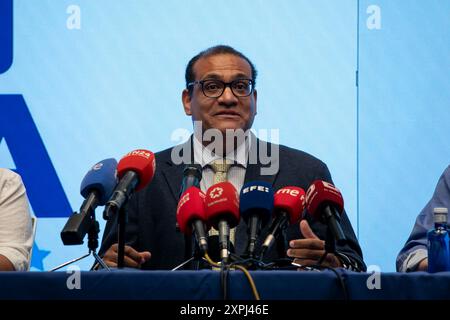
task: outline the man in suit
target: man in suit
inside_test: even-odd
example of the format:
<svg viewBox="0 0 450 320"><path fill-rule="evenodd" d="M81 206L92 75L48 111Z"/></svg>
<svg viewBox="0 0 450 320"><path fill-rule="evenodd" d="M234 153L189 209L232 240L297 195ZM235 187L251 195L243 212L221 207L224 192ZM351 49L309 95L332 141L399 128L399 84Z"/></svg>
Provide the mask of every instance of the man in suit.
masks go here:
<svg viewBox="0 0 450 320"><path fill-rule="evenodd" d="M226 174L228 179L239 191L245 182L261 180L271 183L275 191L284 186L295 185L306 190L313 181L317 179L332 182L330 174L325 164L312 156L303 152L286 147L265 143L248 133L257 112L256 69L250 60L241 53L228 46L216 46L201 52L190 60L186 69L186 87L181 94L185 113L202 126L199 134L194 134L186 144L156 153L156 171L153 180L148 187L136 194L127 205L128 219L126 235L125 266L146 269L172 269L186 259L184 252L185 240L183 235L176 232L176 210L184 166L175 160L178 151L191 153L189 157L202 165L201 189L204 191L213 184L216 173L213 164L219 159L226 159L231 164ZM325 244L326 228L319 223L306 219L296 226L290 226L287 231L289 247L285 254L295 259L295 263L302 265L316 264L325 252ZM348 240L348 245L336 247L339 254L327 254L322 265L333 267L352 267L358 270L365 270L361 250L345 211L342 215L342 227ZM106 227L100 252L106 264L113 267L117 265L117 225L115 221L109 221ZM235 252L240 255L244 250L247 239L245 222L241 221L236 228L235 243ZM262 158L259 149L263 144L272 151L270 169ZM222 134L223 141L215 141L215 149L211 150L211 140L204 139L211 131ZM234 137L227 139L227 132L247 132L244 144ZM271 259L281 255L274 249L267 254ZM261 232L263 238L267 228Z"/></svg>

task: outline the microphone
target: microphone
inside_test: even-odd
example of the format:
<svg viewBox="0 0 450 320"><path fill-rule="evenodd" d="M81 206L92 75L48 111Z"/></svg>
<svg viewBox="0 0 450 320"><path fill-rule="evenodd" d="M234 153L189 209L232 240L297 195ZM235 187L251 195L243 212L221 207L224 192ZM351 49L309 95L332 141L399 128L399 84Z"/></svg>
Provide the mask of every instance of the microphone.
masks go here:
<svg viewBox="0 0 450 320"><path fill-rule="evenodd" d="M85 199L81 206L79 213L74 213L68 220L61 232L61 238L65 246L66 245L73 245L82 244L85 236L89 229L93 219L92 214L98 205L104 205L110 197L117 182L116 175L117 160L110 158L101 161L94 165L87 173L81 182L80 191L81 194Z"/></svg>
<svg viewBox="0 0 450 320"><path fill-rule="evenodd" d="M179 195L180 200L182 195L182 194L186 192L189 188L193 186L199 188L200 188L200 182L202 178L202 170L200 165L198 164L188 164L190 165L186 165L183 171L183 176L180 190ZM178 231L180 230L178 220L176 223L176 230Z"/></svg>
<svg viewBox="0 0 450 320"><path fill-rule="evenodd" d="M282 231L284 231L289 224L296 224L300 220L300 216L305 207L305 193L302 188L294 186L287 186L277 191L274 196L274 218L269 228L268 234L262 245L261 258L263 257L266 251L270 249L276 239Z"/></svg>
<svg viewBox="0 0 450 320"><path fill-rule="evenodd" d="M229 252L229 244L230 228L236 227L239 222L240 217L239 212L239 207L237 191L231 183L227 182L221 182L214 185L207 189L205 202L208 224L219 230L219 241L220 257L223 263L228 260Z"/></svg>
<svg viewBox="0 0 450 320"><path fill-rule="evenodd" d="M188 164L184 169L183 174L183 178L181 187L180 192L180 199L182 194L186 192L190 187L194 186L198 188L200 188L200 182L202 178L202 169L200 165L198 164Z"/></svg>
<svg viewBox="0 0 450 320"><path fill-rule="evenodd" d="M342 213L344 206L343 198L340 191L332 184L321 180L315 180L307 190L306 199L307 210L313 219L327 224L329 230L332 234L339 245L344 245L347 241L340 224L340 214Z"/></svg>
<svg viewBox="0 0 450 320"><path fill-rule="evenodd" d="M177 208L176 216L178 225L182 233L190 236L194 231L202 256L208 251L207 235L204 224L207 220L205 209L205 195L198 187L192 186L181 195Z"/></svg>
<svg viewBox="0 0 450 320"><path fill-rule="evenodd" d="M117 175L120 180L115 189L110 199L106 204L103 214L103 219L108 220L112 217L114 213L121 209L123 205L127 202L132 195L134 191L139 191L149 184L153 177L155 172L155 158L153 152L146 150L139 149L130 152L123 157L119 162L117 168Z"/></svg>
<svg viewBox="0 0 450 320"><path fill-rule="evenodd" d="M272 211L274 203L274 193L270 184L266 182L257 181L247 183L242 187L239 200L240 206L240 214L248 226L247 230L249 237L248 244L246 252L250 258L254 257L256 242L260 234L261 230L269 221Z"/></svg>
<svg viewBox="0 0 450 320"><path fill-rule="evenodd" d="M182 182L179 194L180 201L183 194L191 187L195 187L200 188L200 181L202 177L202 167L198 164L189 164L184 167ZM203 239L199 237L196 230L196 241L194 241L194 251L193 248L193 242L191 236L192 232L185 233L185 240L184 253L187 262L192 256L196 257L203 256L206 252L207 248L207 244L201 243L201 245L198 241ZM180 231L179 223L178 218L175 227L176 231ZM199 229L201 223L196 221ZM195 268L194 264L191 268ZM205 238L206 242L208 240ZM198 219L195 220L198 221Z"/></svg>

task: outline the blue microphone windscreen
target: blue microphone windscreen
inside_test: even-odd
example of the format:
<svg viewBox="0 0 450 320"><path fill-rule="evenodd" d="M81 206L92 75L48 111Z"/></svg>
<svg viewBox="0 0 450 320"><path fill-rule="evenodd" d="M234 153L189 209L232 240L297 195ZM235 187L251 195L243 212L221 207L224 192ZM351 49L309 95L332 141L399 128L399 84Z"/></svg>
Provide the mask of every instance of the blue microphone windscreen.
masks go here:
<svg viewBox="0 0 450 320"><path fill-rule="evenodd" d="M269 221L274 204L274 194L272 186L268 183L263 181L255 181L244 184L242 188L240 194L240 212L243 219L247 222L247 221L251 214L255 213L259 214L262 221L263 225Z"/></svg>
<svg viewBox="0 0 450 320"><path fill-rule="evenodd" d="M114 158L110 158L101 161L94 165L87 173L83 179L81 183L80 190L81 195L85 198L87 198L90 192L94 191L94 190L98 192L99 201L99 205L104 205L110 198L117 183L116 170L117 166L117 162Z"/></svg>

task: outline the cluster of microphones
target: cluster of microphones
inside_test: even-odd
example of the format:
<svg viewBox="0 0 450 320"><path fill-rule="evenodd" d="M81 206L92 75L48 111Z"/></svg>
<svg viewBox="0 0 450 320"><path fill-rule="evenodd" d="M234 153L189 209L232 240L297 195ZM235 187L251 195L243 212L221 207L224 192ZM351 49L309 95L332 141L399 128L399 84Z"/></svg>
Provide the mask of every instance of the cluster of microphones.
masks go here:
<svg viewBox="0 0 450 320"><path fill-rule="evenodd" d="M289 225L296 224L308 214L312 219L325 224L330 236L327 240L342 245L346 243L346 238L340 224L340 216L343 211L343 199L339 190L330 183L319 180L314 181L306 191L296 186L286 186L276 191L268 183L261 181L249 182L243 185L239 194L231 182L223 182L212 185L203 193L200 188L201 170L200 165L187 165L184 171L176 215L178 229L187 236L193 238L195 247L200 257L211 255L220 257L220 263L225 264L230 262L230 229L237 227L242 217L247 226L248 239L244 257L261 261L275 243L285 236L285 231ZM115 159L106 159L96 164L88 171L81 184L80 193L85 199L78 213L74 213L68 220L61 233L62 242L66 245L82 244L87 233L89 237L89 249L94 252L98 245L98 223L95 219L95 208L104 205L103 219L109 220L123 211L127 202L134 193L146 187L152 180L155 170L155 158L152 152L145 150L135 150L125 155L118 163ZM209 231L212 227L218 231L218 253L209 252ZM262 240L260 231L267 228Z"/></svg>
<svg viewBox="0 0 450 320"><path fill-rule="evenodd" d="M346 244L346 238L340 224L340 215L343 210L343 199L340 191L328 182L317 180L313 182L306 192L301 188L296 186L287 186L280 189L275 192L269 183L262 181L249 182L244 184L239 194L233 185L229 182L222 182L212 185L203 193L199 187L201 172L198 166L186 166L181 194L177 209L177 221L179 229L185 234L194 235L201 256L208 253L208 229L213 228L218 231L219 255L222 264L230 261L230 229L237 227L242 217L247 226L248 241L243 257L247 259L263 260L265 254L281 236L284 242L286 228L292 224L298 224L301 219L305 217L307 211L312 218L326 224L333 238L328 240L341 245ZM265 227L269 227L263 239L259 239L261 232Z"/></svg>

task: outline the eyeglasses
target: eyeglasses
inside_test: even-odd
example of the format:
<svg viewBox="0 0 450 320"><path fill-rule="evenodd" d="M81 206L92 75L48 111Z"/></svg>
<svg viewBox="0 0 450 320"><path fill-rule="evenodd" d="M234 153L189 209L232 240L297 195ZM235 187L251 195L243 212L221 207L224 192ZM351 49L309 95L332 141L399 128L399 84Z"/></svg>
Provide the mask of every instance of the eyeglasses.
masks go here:
<svg viewBox="0 0 450 320"><path fill-rule="evenodd" d="M207 97L214 98L219 98L223 93L226 87L230 87L231 90L236 97L245 97L251 95L253 91L253 80L249 79L237 79L227 83L220 80L212 79L206 79L199 81L195 81L188 84L188 87L198 84L200 84L202 89L203 94Z"/></svg>

